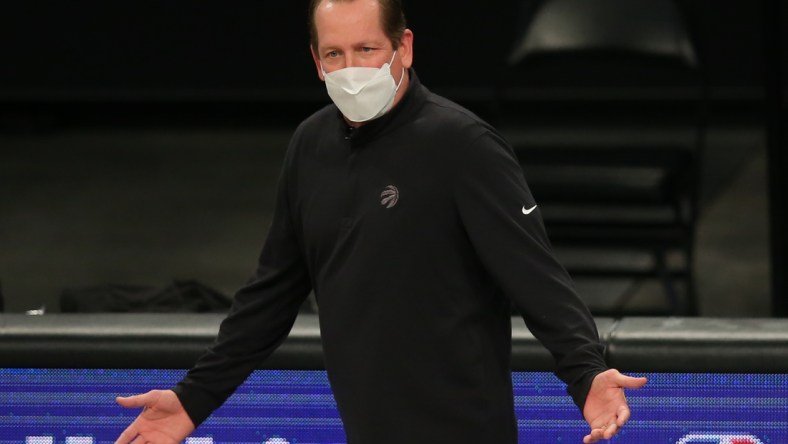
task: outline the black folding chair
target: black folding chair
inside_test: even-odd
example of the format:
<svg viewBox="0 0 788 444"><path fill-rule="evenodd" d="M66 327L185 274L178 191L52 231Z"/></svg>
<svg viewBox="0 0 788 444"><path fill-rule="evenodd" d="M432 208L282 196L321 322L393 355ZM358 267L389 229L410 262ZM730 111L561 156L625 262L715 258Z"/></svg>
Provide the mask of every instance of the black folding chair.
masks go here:
<svg viewBox="0 0 788 444"><path fill-rule="evenodd" d="M570 251L587 251L586 260L567 261L568 268L575 278L622 278L634 283L613 302L611 308L593 310L601 314L629 314L627 305L639 284L649 279L661 282L669 314L696 315L697 311L692 269L700 162L706 126L706 88L699 58L686 22L676 4L669 0L533 0L523 3L522 34L514 46L497 88L498 124L508 130L529 183L543 213L548 232L555 246ZM637 253L649 260L618 263L604 259L607 253Z"/></svg>

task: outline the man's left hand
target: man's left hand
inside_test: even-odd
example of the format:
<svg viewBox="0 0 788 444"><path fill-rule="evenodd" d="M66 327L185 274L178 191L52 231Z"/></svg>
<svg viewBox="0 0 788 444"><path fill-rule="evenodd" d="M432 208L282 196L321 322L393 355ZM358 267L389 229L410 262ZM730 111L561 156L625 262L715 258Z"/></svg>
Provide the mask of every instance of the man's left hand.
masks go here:
<svg viewBox="0 0 788 444"><path fill-rule="evenodd" d="M624 375L613 368L597 375L592 382L583 410L583 414L592 431L582 439L584 443L594 443L601 439L610 439L623 427L630 417L630 411L624 393L624 388L631 389L639 388L646 384L647 379L642 377L636 378Z"/></svg>

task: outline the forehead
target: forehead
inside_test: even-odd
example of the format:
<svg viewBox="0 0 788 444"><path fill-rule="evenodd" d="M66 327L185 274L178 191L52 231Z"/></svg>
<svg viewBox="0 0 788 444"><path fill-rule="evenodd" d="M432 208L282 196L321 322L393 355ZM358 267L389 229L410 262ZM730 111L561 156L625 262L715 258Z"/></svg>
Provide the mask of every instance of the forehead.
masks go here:
<svg viewBox="0 0 788 444"><path fill-rule="evenodd" d="M388 40L382 28L379 4L377 0L365 0L335 1L327 0L320 3L316 10L314 18L319 47L351 45L361 43L378 42L382 43Z"/></svg>

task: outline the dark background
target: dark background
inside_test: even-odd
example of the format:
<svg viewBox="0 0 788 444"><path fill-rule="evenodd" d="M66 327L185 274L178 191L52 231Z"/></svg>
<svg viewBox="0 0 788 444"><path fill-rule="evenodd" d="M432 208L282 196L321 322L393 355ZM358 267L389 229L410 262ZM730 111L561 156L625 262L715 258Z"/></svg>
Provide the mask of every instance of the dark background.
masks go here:
<svg viewBox="0 0 788 444"><path fill-rule="evenodd" d="M315 72L308 49L305 1L169 1L135 1L62 3L51 1L5 2L0 16L2 67L0 71L0 98L7 103L127 103L174 102L247 103L255 112L274 114L270 102L301 110L294 119L312 111L299 102L325 102L325 94ZM484 100L495 82L525 18L528 1L498 0L493 5L442 0L423 2L405 0L404 5L415 36L415 65L424 84L461 102ZM703 52L714 99L747 103L762 97L764 61L764 8L762 2L731 0L714 1L686 0L679 2Z"/></svg>
<svg viewBox="0 0 788 444"><path fill-rule="evenodd" d="M56 312L59 292L64 288L110 283L165 285L173 278L194 278L230 294L251 271L268 225L272 191L288 136L298 122L328 100L309 55L305 1L40 1L4 2L0 9L0 282L8 312L45 306ZM776 246L778 259L786 249L768 233L776 211L768 212L768 170L781 162L766 123L775 121L784 142L784 119L776 114L787 102L765 94L768 76L785 68L788 58L767 52L776 40L786 48L786 33L773 31L775 22L785 28L787 8L770 10L778 1L680 0L707 71L711 102L709 152L704 164L702 191L705 217L700 220L697 270L702 294L701 315L763 316L773 313L771 278L782 275L782 264L771 270L769 249ZM507 117L492 112L491 102L507 57L527 17L529 1L500 0L493 3L404 0L409 26L415 32L415 67L424 84L498 124ZM659 102L686 94L685 85L642 86L627 90L642 100ZM525 90L523 108L529 110L528 102L567 101L567 92L562 87ZM785 185L772 173L772 193ZM775 82L786 85L782 75Z"/></svg>

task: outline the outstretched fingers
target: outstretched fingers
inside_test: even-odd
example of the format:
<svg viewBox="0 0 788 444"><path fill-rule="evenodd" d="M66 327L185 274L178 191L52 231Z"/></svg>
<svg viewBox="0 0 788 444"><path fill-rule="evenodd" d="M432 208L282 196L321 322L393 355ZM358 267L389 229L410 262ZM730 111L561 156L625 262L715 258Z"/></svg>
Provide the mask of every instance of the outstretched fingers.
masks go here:
<svg viewBox="0 0 788 444"><path fill-rule="evenodd" d="M594 443L603 439L610 439L620 431L628 421L631 413L624 393L625 389L636 389L642 387L647 383L647 379L643 377L632 377L625 375L614 369L610 369L597 375L594 379L583 410L583 414L591 428L590 432L583 439L583 443Z"/></svg>
<svg viewBox="0 0 788 444"><path fill-rule="evenodd" d="M151 391L146 393L125 397L116 397L116 402L124 408L145 408L154 403L156 399L155 391ZM115 442L115 444L127 444L138 441L139 435L139 427L140 417L137 417L119 436Z"/></svg>
<svg viewBox="0 0 788 444"><path fill-rule="evenodd" d="M628 421L630 417L631 413L630 409L627 405L623 405L619 407L616 417L615 424L619 427L623 427Z"/></svg>
<svg viewBox="0 0 788 444"><path fill-rule="evenodd" d="M613 379L614 383L620 387L628 389L635 389L643 387L648 381L646 377L633 377L629 376L616 372Z"/></svg>
<svg viewBox="0 0 788 444"><path fill-rule="evenodd" d="M620 427L617 423L613 422L614 423L609 424L596 428L592 429L590 433L583 438L583 443L595 443L602 439L611 439L618 432Z"/></svg>
<svg viewBox="0 0 788 444"><path fill-rule="evenodd" d="M138 424L138 420L133 421L119 436L116 440L114 444L129 444L133 440L139 436L139 432L137 422Z"/></svg>
<svg viewBox="0 0 788 444"><path fill-rule="evenodd" d="M116 402L123 407L128 408L136 408L145 407L152 404L155 400L155 391L151 391L146 393L142 394L135 395L127 397L116 397Z"/></svg>

